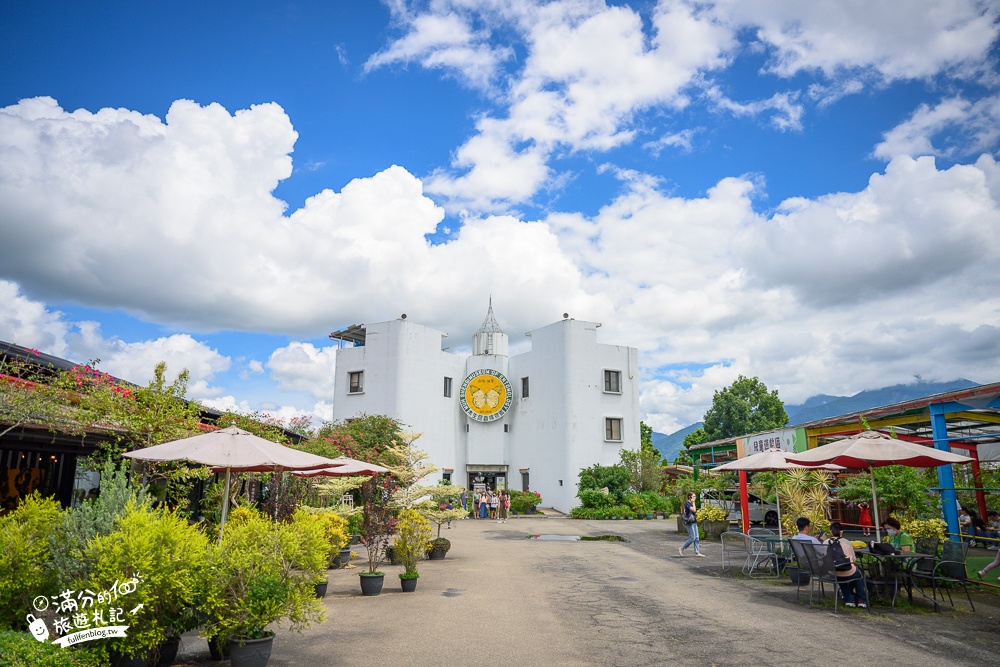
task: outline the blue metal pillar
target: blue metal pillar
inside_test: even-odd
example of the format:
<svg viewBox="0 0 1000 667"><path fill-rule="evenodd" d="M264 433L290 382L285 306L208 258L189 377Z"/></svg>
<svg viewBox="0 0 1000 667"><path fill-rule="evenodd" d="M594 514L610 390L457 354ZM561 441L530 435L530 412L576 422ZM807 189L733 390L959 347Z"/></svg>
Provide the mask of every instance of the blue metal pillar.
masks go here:
<svg viewBox="0 0 1000 667"><path fill-rule="evenodd" d="M942 465L937 468L943 514L947 527L947 532L955 535L952 540L959 541L960 528L959 526L953 470L951 465ZM935 448L944 451L950 451L945 416L948 406L947 404L931 404L929 407Z"/></svg>

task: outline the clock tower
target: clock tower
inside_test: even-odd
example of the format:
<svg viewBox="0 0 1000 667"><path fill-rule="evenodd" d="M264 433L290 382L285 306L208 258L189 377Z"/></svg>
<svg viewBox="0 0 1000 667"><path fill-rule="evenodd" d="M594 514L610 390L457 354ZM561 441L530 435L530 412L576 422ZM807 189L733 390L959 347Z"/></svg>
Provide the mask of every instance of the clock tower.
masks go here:
<svg viewBox="0 0 1000 667"><path fill-rule="evenodd" d="M508 338L496 321L490 300L488 313L483 324L473 337L473 355L466 361L466 375L461 385L458 398L466 420L466 440L468 488L473 489L482 484L492 487L508 485L509 435L510 426L508 412L513 400L513 390L507 377L508 367Z"/></svg>

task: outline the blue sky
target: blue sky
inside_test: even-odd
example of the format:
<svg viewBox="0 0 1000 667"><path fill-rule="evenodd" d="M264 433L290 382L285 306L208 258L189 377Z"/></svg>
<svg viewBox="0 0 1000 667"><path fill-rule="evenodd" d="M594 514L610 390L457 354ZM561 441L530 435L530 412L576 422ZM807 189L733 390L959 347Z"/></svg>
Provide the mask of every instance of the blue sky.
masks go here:
<svg viewBox="0 0 1000 667"><path fill-rule="evenodd" d="M133 3L3 2L0 15L0 338L77 360L101 358L104 370L143 383L160 359L192 373L191 395L214 406L328 416L336 371L329 332L348 325L407 316L447 332L456 351L483 322L489 297L516 350L529 344L520 334L560 318L563 312L602 323L601 341L638 346L643 369L642 418L667 433L701 418L714 392L742 374L758 376L788 402L922 379L996 381L1000 375L1000 241L1000 80L997 73L999 9L991 2L914 0L904 15L896 3L721 0L717 2L467 1L169 3L159 8Z"/></svg>

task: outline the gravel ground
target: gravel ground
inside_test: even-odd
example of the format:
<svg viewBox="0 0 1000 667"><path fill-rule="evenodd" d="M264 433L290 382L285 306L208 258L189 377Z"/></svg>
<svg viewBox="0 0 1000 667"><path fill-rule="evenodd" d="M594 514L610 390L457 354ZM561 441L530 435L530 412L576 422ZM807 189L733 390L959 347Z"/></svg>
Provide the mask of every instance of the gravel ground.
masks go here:
<svg viewBox="0 0 1000 667"><path fill-rule="evenodd" d="M806 605L808 590L800 603L788 578L754 580L721 571L721 547L717 541L702 545L706 559L676 554L682 540L673 521L583 521L550 517L511 519L506 523L466 520L441 533L454 543L445 561L423 561L416 593L400 592L396 566L383 566L387 581L380 597L361 597L356 569L331 571L325 622L300 634L278 630L270 663L274 667L298 665L548 665L816 665L849 660L902 665L996 665L1000 654L1000 595L976 590L974 614L962 594L955 607L936 614L929 603L915 602L914 608L893 613L877 607L873 612ZM192 632L184 637L180 657L192 664L209 663L205 641ZM530 540L529 534L591 535L618 534L630 542Z"/></svg>

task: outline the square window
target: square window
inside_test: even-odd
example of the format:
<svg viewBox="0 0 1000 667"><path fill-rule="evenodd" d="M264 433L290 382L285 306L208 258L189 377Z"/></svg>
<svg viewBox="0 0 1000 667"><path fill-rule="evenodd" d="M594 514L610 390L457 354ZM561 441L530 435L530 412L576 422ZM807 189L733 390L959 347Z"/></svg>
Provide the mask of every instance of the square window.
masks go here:
<svg viewBox="0 0 1000 667"><path fill-rule="evenodd" d="M621 393L621 372L616 370L604 370L604 393Z"/></svg>
<svg viewBox="0 0 1000 667"><path fill-rule="evenodd" d="M605 440L619 442L622 440L621 430L622 424L622 418L606 418L605 423Z"/></svg>
<svg viewBox="0 0 1000 667"><path fill-rule="evenodd" d="M444 377L443 392L444 397L452 397L452 378L448 377Z"/></svg>
<svg viewBox="0 0 1000 667"><path fill-rule="evenodd" d="M363 380L364 376L364 371L349 372L349 394L363 393L364 389L364 384Z"/></svg>
<svg viewBox="0 0 1000 667"><path fill-rule="evenodd" d="M521 377L521 398L529 398L529 377Z"/></svg>

